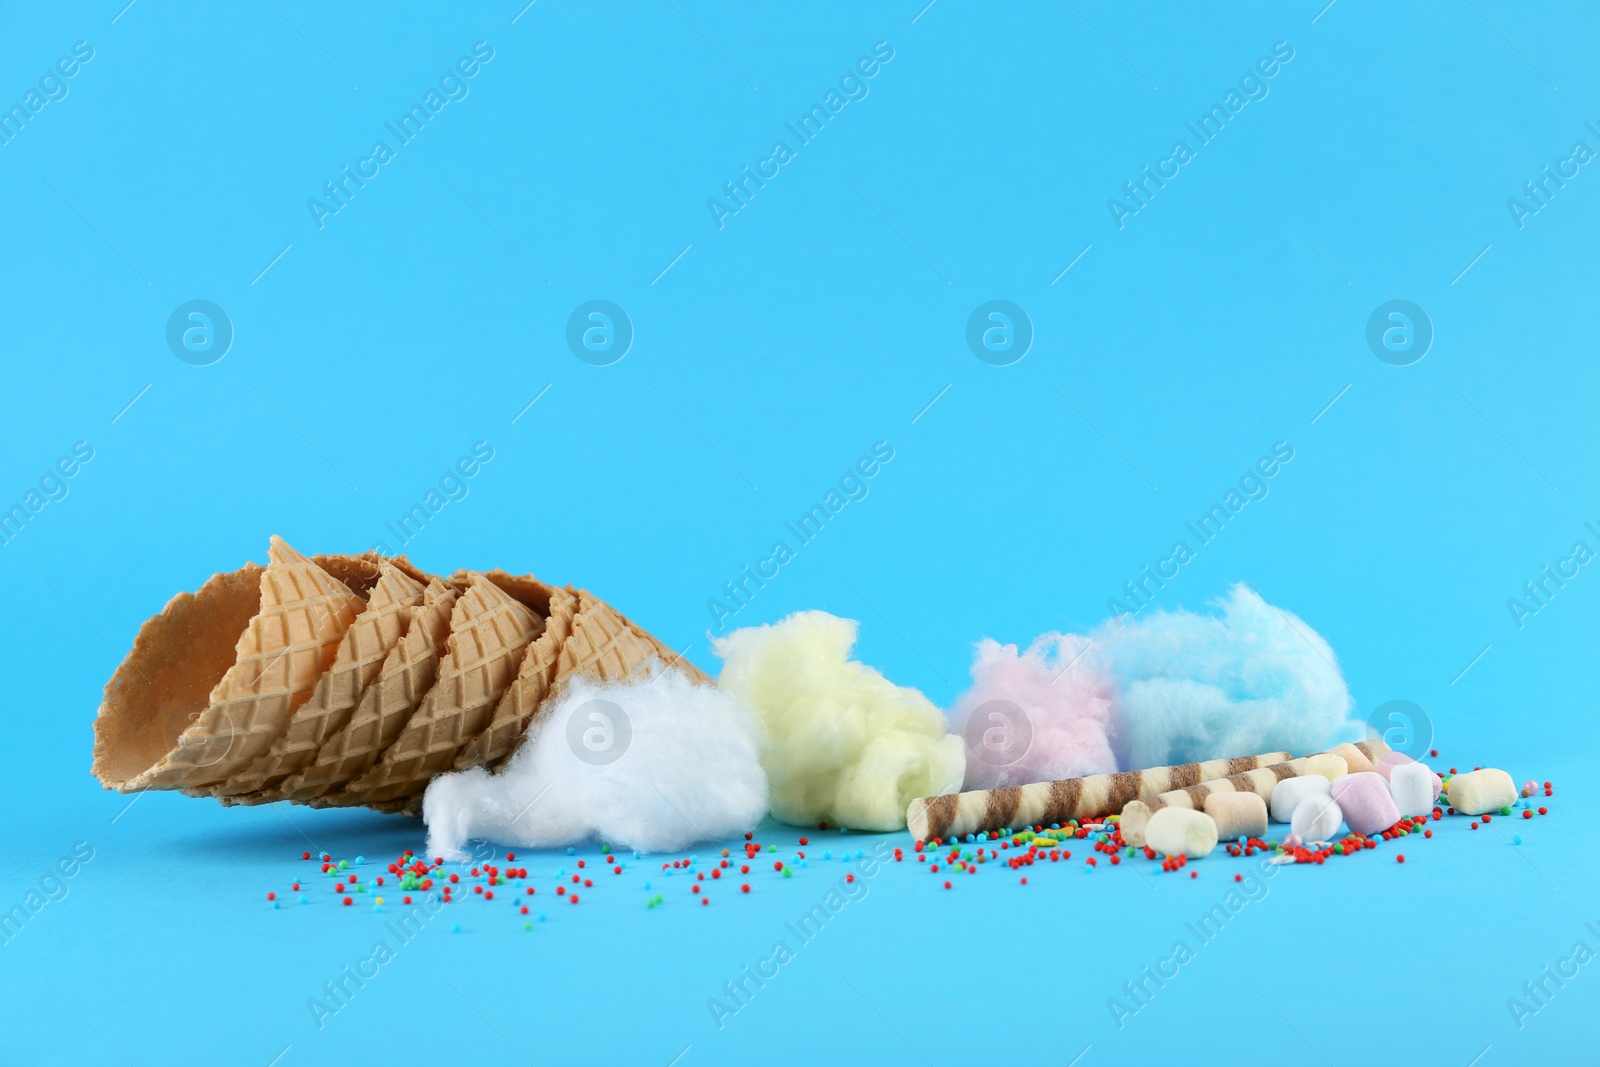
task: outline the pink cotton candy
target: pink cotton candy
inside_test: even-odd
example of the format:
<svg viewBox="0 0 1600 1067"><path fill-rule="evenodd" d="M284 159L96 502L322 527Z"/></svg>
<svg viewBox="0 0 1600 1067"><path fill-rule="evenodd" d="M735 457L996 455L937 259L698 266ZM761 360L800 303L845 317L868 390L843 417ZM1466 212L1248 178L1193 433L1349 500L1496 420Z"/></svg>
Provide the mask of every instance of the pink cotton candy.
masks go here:
<svg viewBox="0 0 1600 1067"><path fill-rule="evenodd" d="M1117 770L1109 734L1112 715L1113 683L1093 642L1081 636L1052 633L1040 637L1024 652L986 638L978 644L972 669L973 685L957 702L951 716L953 730L964 737L967 754L965 789L991 788L1109 772Z"/></svg>

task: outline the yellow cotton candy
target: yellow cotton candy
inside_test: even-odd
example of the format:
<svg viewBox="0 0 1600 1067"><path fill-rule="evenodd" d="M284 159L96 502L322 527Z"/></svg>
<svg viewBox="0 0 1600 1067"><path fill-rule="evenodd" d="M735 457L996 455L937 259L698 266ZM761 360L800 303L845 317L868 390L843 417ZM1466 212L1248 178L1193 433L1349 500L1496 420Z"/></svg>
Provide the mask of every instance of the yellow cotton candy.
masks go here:
<svg viewBox="0 0 1600 1067"><path fill-rule="evenodd" d="M851 828L889 831L905 827L905 810L912 799L959 790L966 766L961 738L946 733L943 713L917 690L894 685L875 670L849 658L859 624L819 611L799 612L774 625L740 629L715 642L715 651L725 662L718 684L757 712L766 733L762 761L769 780L773 815L793 825L812 825L822 821Z"/></svg>

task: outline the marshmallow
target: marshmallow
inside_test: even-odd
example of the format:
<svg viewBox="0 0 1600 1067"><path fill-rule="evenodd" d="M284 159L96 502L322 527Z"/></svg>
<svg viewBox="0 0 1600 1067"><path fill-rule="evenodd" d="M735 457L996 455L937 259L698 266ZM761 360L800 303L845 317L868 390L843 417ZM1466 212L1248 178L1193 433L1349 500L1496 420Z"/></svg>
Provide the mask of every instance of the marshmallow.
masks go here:
<svg viewBox="0 0 1600 1067"><path fill-rule="evenodd" d="M1392 780L1392 773L1400 766L1423 766L1416 761L1402 753L1392 751L1385 754L1375 762L1375 770L1387 780ZM1437 800L1441 792L1441 781L1435 773L1432 778L1430 803Z"/></svg>
<svg viewBox="0 0 1600 1067"><path fill-rule="evenodd" d="M1170 806L1191 809L1202 808L1206 796L1221 792L1253 792L1267 800L1281 781L1307 774L1315 774L1330 780L1343 776L1349 767L1344 758L1330 753L1320 753L1279 764L1262 767L1166 792L1147 800L1130 800L1122 807L1120 825L1125 843L1136 846L1144 844L1144 829L1154 811ZM1350 747L1364 760L1376 759L1390 750L1381 739L1373 739Z"/></svg>
<svg viewBox="0 0 1600 1067"><path fill-rule="evenodd" d="M1329 751L1342 757L1348 765L1348 773L1357 773L1374 771L1375 767L1372 761L1359 749L1354 744L1345 743L1336 746Z"/></svg>
<svg viewBox="0 0 1600 1067"><path fill-rule="evenodd" d="M1315 795L1330 795L1330 783L1327 778L1313 774L1283 780L1275 786L1271 796L1271 817L1274 822L1289 823L1294 812L1305 798Z"/></svg>
<svg viewBox="0 0 1600 1067"><path fill-rule="evenodd" d="M1344 817L1339 804L1326 794L1313 794L1304 797L1294 810L1291 817L1292 837L1305 841L1328 841L1335 836Z"/></svg>
<svg viewBox="0 0 1600 1067"><path fill-rule="evenodd" d="M1405 764L1393 765L1389 775L1389 791L1401 816L1426 814L1431 810L1439 789L1439 777L1424 765L1414 761Z"/></svg>
<svg viewBox="0 0 1600 1067"><path fill-rule="evenodd" d="M1411 758L1403 753L1392 751L1375 761L1373 769L1383 777L1386 781L1391 779L1391 775L1394 768L1403 764L1414 762Z"/></svg>
<svg viewBox="0 0 1600 1067"><path fill-rule="evenodd" d="M1211 816L1191 809L1173 808L1162 808L1151 816L1144 834L1145 844L1159 854L1168 855L1183 854L1192 859L1204 857L1214 849L1218 841L1218 826Z"/></svg>
<svg viewBox="0 0 1600 1067"><path fill-rule="evenodd" d="M1204 812L1215 821L1219 838L1223 840L1234 840L1246 837L1263 838L1267 831L1267 804L1258 794L1247 792L1210 794L1204 801Z"/></svg>
<svg viewBox="0 0 1600 1067"><path fill-rule="evenodd" d="M1139 798L1150 799L1178 788L1187 808L1198 806L1179 785L1209 782L1249 770L1273 766L1291 760L1286 751L1239 758L1222 759L1128 772L1085 776L996 789L978 789L912 800L907 810L907 825L914 839L928 841L936 837L952 840L968 834L1022 825L1061 823L1132 810L1146 816ZM1124 838L1130 846L1142 844L1143 821L1124 815Z"/></svg>
<svg viewBox="0 0 1600 1067"><path fill-rule="evenodd" d="M1351 774L1332 783L1331 794L1343 813L1346 824L1352 832L1367 835L1385 830L1400 820L1400 813L1383 777L1374 770Z"/></svg>
<svg viewBox="0 0 1600 1067"><path fill-rule="evenodd" d="M1300 772L1302 776L1317 775L1331 782L1346 775L1355 769L1344 755L1336 751L1312 755L1304 758L1304 764ZM1366 756L1353 746L1339 746L1348 747L1364 760Z"/></svg>
<svg viewBox="0 0 1600 1067"><path fill-rule="evenodd" d="M1499 811L1514 804L1517 798L1517 790L1514 782L1508 773L1497 769L1485 768L1451 777L1448 789L1449 803L1459 813L1467 815L1477 815Z"/></svg>

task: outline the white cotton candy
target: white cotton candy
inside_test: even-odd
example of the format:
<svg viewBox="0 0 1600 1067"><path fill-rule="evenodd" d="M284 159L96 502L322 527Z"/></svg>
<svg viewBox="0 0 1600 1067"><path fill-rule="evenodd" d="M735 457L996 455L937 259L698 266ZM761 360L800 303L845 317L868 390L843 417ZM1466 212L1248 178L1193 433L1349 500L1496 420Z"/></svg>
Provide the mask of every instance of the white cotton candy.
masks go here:
<svg viewBox="0 0 1600 1067"><path fill-rule="evenodd" d="M484 838L506 845L537 848L564 846L595 839L626 848L670 852L699 841L725 838L753 829L768 810L768 785L760 764L757 719L738 699L714 687L693 685L680 671L668 670L646 680L624 684L572 679L554 705L541 715L508 765L497 775L480 768L435 777L424 796L423 815L429 829L428 854L458 860L468 839Z"/></svg>
<svg viewBox="0 0 1600 1067"><path fill-rule="evenodd" d="M1201 615L1185 611L1159 611L1131 620L1119 620L1103 625L1093 638L1107 650L1113 670L1124 686L1115 723L1121 765L1134 769L1280 750L1308 754L1359 728L1348 719L1353 703L1330 646L1306 622L1270 604L1241 584L1217 603L1220 614Z"/></svg>

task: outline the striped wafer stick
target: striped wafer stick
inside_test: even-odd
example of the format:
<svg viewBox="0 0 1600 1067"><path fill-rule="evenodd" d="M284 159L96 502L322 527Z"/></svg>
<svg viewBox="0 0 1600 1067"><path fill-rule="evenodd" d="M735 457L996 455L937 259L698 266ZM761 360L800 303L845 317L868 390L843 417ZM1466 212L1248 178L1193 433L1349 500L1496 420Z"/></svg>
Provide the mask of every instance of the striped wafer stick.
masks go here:
<svg viewBox="0 0 1600 1067"><path fill-rule="evenodd" d="M1343 776L1347 770L1347 762L1336 752L1324 752L1222 777L1166 792L1152 798L1131 801L1123 807L1119 823L1124 843L1135 846L1143 845L1145 828L1154 812L1167 807L1203 810L1206 797L1214 793L1233 792L1254 792L1270 804L1273 791L1278 782L1302 775L1321 774L1331 779ZM1353 745L1362 755L1375 763L1391 750L1382 740L1374 738Z"/></svg>
<svg viewBox="0 0 1600 1067"><path fill-rule="evenodd" d="M1118 813L1128 802L1217 778L1283 762L1289 758L1287 751L1260 755L1082 777L987 790L979 790L914 799L907 809L907 826L915 840L955 837L1005 828L1049 824Z"/></svg>

